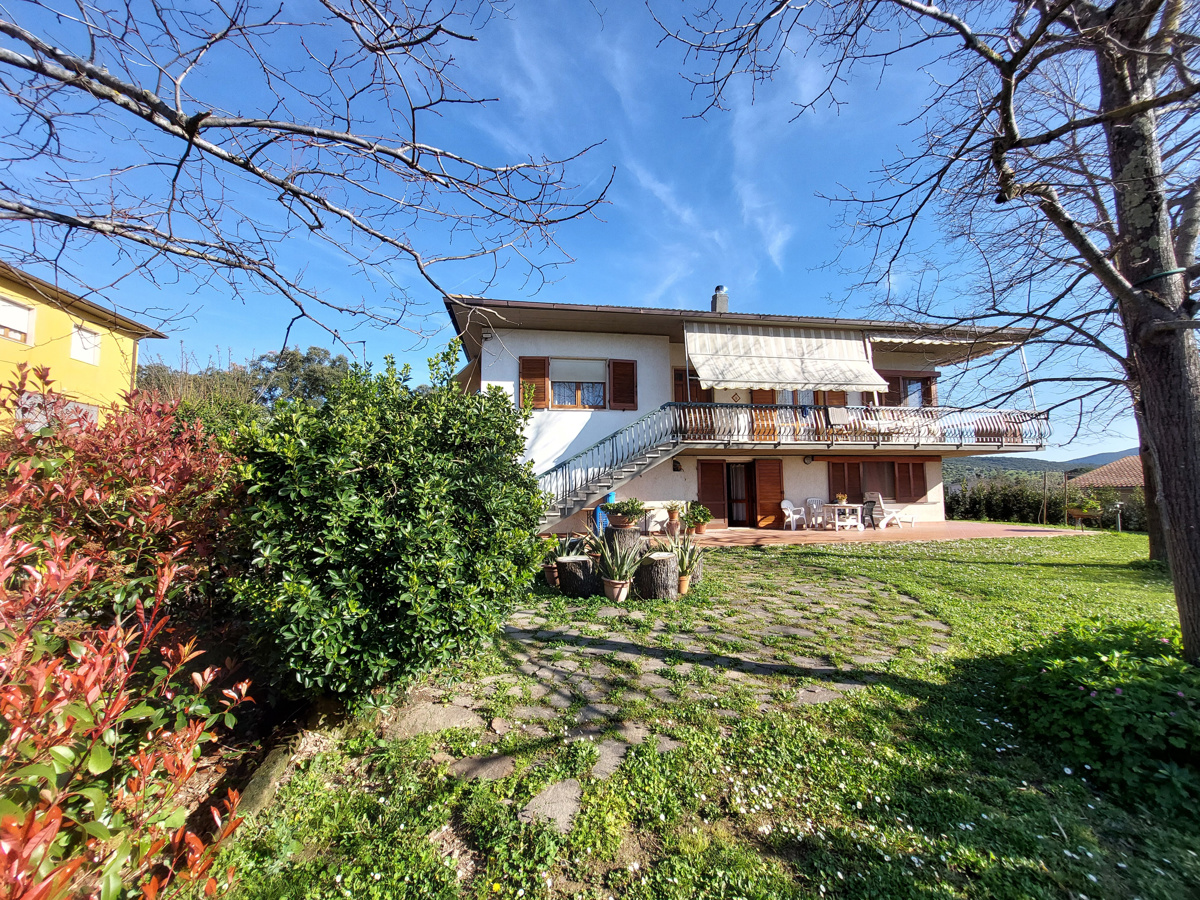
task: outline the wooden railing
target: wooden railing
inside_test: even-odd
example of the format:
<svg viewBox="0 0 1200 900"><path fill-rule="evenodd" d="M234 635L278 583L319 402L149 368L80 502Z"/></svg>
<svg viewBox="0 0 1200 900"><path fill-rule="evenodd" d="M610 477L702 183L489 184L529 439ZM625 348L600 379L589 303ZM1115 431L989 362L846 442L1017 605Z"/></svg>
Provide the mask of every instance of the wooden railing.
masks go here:
<svg viewBox="0 0 1200 900"><path fill-rule="evenodd" d="M1042 446L1051 435L1047 415L1017 410L977 410L942 407L848 407L683 403L668 403L537 476L541 488L558 504L607 475L635 463L657 447L679 442L735 444L869 444L882 447Z"/></svg>

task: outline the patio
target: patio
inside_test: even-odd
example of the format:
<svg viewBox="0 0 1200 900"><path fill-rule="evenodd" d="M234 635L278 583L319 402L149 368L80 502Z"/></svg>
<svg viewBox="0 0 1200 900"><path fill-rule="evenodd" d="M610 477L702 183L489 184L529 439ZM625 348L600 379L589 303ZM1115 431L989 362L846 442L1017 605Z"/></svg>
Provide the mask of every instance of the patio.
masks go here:
<svg viewBox="0 0 1200 900"><path fill-rule="evenodd" d="M834 531L818 529L783 530L744 528L726 528L711 530L695 538L699 543L710 547L826 544L852 542L949 541L984 538L1053 537L1085 534L1089 532L1074 528L962 521L918 523L914 526L890 527L885 530L867 528L862 532L852 529Z"/></svg>

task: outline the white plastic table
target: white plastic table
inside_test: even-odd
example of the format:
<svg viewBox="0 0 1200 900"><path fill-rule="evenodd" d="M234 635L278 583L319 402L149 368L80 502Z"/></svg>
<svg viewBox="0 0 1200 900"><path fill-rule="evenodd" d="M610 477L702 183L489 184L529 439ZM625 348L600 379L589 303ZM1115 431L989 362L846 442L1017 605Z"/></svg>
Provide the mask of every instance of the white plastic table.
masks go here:
<svg viewBox="0 0 1200 900"><path fill-rule="evenodd" d="M862 519L863 504L847 504L834 503L832 504L825 504L823 508L824 520L826 524L832 523L835 531L844 528L856 527L860 531L865 530Z"/></svg>

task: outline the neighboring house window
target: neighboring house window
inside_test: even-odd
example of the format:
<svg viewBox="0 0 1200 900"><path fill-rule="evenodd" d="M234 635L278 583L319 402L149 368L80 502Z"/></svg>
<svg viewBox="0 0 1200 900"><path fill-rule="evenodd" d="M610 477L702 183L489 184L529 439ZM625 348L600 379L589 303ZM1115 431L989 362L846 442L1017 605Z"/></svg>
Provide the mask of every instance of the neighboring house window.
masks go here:
<svg viewBox="0 0 1200 900"><path fill-rule="evenodd" d="M28 343L32 313L30 308L5 300L0 300L0 336L23 343Z"/></svg>
<svg viewBox="0 0 1200 900"><path fill-rule="evenodd" d="M551 405L557 408L573 408L604 409L605 405L608 376L608 361L603 359L583 359L553 358L550 361Z"/></svg>
<svg viewBox="0 0 1200 900"><path fill-rule="evenodd" d="M80 361L94 365L99 365L100 359L100 334L77 325L73 328L71 343L71 358Z"/></svg>
<svg viewBox="0 0 1200 900"><path fill-rule="evenodd" d="M780 403L785 405L802 406L809 406L816 405L814 396L815 392L811 390L788 390L780 392Z"/></svg>
<svg viewBox="0 0 1200 900"><path fill-rule="evenodd" d="M829 497L844 492L851 503L861 503L865 492L878 492L886 500L901 502L918 502L925 498L927 491L924 461L915 461L899 459L885 460L855 461L831 461L827 463L829 475Z"/></svg>

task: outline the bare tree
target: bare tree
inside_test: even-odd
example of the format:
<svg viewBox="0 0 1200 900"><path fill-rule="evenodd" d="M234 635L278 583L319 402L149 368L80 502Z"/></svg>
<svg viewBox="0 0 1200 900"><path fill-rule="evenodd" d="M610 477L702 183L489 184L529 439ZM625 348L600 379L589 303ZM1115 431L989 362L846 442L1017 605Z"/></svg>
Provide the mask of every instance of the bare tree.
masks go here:
<svg viewBox="0 0 1200 900"><path fill-rule="evenodd" d="M95 296L130 275L221 289L251 301L264 292L290 300L297 318L311 318L340 340L339 313L381 326L399 324L409 311L413 288L445 294L442 273L458 265L486 286L496 267L515 257L538 283L544 268L566 259L554 242L555 225L591 210L605 191L584 198L564 181L567 160L533 159L506 164L479 161L442 145L443 121L486 101L472 97L454 81L454 55L497 10L487 1L328 0L260 5L251 0L114 3L37 0L0 8L0 96L8 101L9 132L0 148L0 248L16 265L48 265L77 292ZM313 260L349 268L371 299L347 301L305 271ZM95 265L97 244L107 244L116 276Z"/></svg>
<svg viewBox="0 0 1200 900"><path fill-rule="evenodd" d="M954 323L967 319L990 326L1035 325L1045 360L1084 351L1072 370L1044 366L1012 390L1038 382L1059 387L1058 405L1110 406L1115 396L1131 397L1145 450L1149 499L1158 501L1188 659L1200 663L1200 466L1200 360L1195 339L1200 221L1200 134L1196 119L1200 41L1196 4L1185 0L1118 0L1106 6L1085 0L953 0L941 6L915 0L755 0L726 8L714 0L676 24L659 24L687 48L691 75L710 109L721 107L732 82L770 79L787 53L816 53L829 74L813 96L797 98L798 116L822 103L839 104L845 84L861 70L903 62L928 66L933 88L920 115L926 137L914 153L889 164L872 192L845 197L858 237L874 251L869 281L878 287L881 305L912 316ZM925 255L917 222L932 214L960 250L971 249L978 278L968 301L949 304L929 289L899 295L890 288L894 276Z"/></svg>

